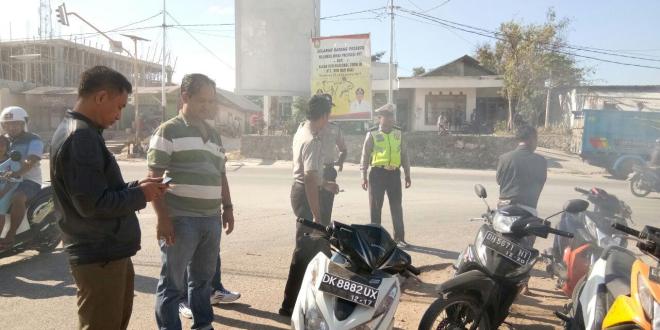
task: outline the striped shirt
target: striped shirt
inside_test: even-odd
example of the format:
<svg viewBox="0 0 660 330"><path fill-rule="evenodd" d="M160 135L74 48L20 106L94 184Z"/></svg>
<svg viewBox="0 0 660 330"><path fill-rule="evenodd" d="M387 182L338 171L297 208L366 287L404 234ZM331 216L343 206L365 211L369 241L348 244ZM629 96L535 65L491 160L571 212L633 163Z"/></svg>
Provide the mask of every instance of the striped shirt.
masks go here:
<svg viewBox="0 0 660 330"><path fill-rule="evenodd" d="M149 168L159 170L165 170L165 175L172 178L170 188L165 196L165 203L171 216L181 216L202 217L219 215L221 206L222 176L225 172L225 155L221 140L216 130L207 125L208 140L204 142L200 130L186 121L182 114L162 124L152 136L147 157Z"/></svg>

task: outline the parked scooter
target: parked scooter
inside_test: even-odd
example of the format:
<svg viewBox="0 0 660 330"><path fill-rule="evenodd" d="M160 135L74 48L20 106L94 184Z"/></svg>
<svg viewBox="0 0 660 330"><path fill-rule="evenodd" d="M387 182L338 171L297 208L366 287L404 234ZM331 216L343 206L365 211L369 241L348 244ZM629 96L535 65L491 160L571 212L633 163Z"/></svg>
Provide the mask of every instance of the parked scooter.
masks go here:
<svg viewBox="0 0 660 330"><path fill-rule="evenodd" d="M660 228L646 226L641 233L628 227L617 224L616 228L631 236L638 241L637 248L645 254L651 257L656 263L655 267L650 266L641 259L637 259L633 264L630 276L631 280L630 284L631 294L617 296L603 322L603 329L628 329L637 327L645 330L660 329L660 269L658 265L660 261Z"/></svg>
<svg viewBox="0 0 660 330"><path fill-rule="evenodd" d="M544 256L549 263L546 269L551 275L557 277L557 287L561 289L567 297L571 297L574 289L580 279L586 275L590 267L602 253L603 249L610 245L615 245L625 248L628 242L619 235L615 235L615 231L611 225L616 223L626 225L632 220L632 210L627 204L611 194L600 188L595 187L590 190L575 187L576 191L584 195L593 206L593 211L587 211L576 214L570 213L564 213L556 228L560 230L573 233L575 237L571 240L556 235L550 254Z"/></svg>
<svg viewBox="0 0 660 330"><path fill-rule="evenodd" d="M637 197L644 197L648 195L652 192L660 192L660 178L658 170L649 167L645 165L633 165L633 174L630 179L630 189L633 195Z"/></svg>
<svg viewBox="0 0 660 330"><path fill-rule="evenodd" d="M508 206L492 211L486 202L487 210L480 220L486 222L478 231L474 244L469 245L460 255L457 261L455 277L441 284L439 288L440 297L429 306L420 323L419 330L438 329L497 329L508 316L510 306L528 281L530 272L539 257L539 251L533 248L535 236L545 238L551 233L568 237L572 234L551 228L549 221L538 218L523 208L513 205ZM587 209L589 203L583 200L571 200L565 205L563 210L555 215L565 212L579 213ZM483 186L475 185L475 193L485 201L487 194Z"/></svg>
<svg viewBox="0 0 660 330"><path fill-rule="evenodd" d="M637 258L631 251L615 246L610 246L604 250L598 261L594 264L585 281L576 288L570 312L568 315L557 312L554 313L565 322L565 329L660 329L660 269L645 264L643 260ZM660 229L647 225L641 233L629 227L614 223L613 227L626 233L639 242L637 246L639 250L653 258L657 264L660 257Z"/></svg>
<svg viewBox="0 0 660 330"><path fill-rule="evenodd" d="M411 264L411 257L397 246L387 231L378 225L349 225L334 221L328 227L306 220L301 219L297 221L319 232L323 238L328 240L333 250L332 258L328 258L324 253L318 253L308 265L292 315L292 329L391 329L394 322L394 316L400 299L402 276L418 275L419 271Z"/></svg>
<svg viewBox="0 0 660 330"><path fill-rule="evenodd" d="M27 202L27 211L18 229L12 246L0 251L0 258L11 256L27 250L35 250L41 253L45 253L53 251L59 244L61 240L61 232L57 224L58 218L58 213L55 209L52 197L52 187L43 187L32 199ZM0 237L4 237L7 231L0 227ZM9 216L6 215L5 228L9 228Z"/></svg>

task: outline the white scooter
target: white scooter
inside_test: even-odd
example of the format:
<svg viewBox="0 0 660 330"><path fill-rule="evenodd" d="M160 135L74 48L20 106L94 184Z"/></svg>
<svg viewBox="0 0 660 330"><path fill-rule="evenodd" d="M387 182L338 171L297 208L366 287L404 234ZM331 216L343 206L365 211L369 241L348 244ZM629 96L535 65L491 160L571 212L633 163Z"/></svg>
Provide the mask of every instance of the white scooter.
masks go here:
<svg viewBox="0 0 660 330"><path fill-rule="evenodd" d="M335 221L328 227L306 220L298 219L300 223L317 230L330 242L333 252L331 259L321 252L308 265L292 315L292 329L331 329L335 330L348 329L392 329L394 322L394 317L401 294L401 285L404 276L418 275L419 271L411 263L411 257L397 246L387 231L378 225L347 225Z"/></svg>
<svg viewBox="0 0 660 330"><path fill-rule="evenodd" d="M616 297L630 295L630 270L636 258L633 252L617 245L608 245L593 264L589 273L580 280L575 287L571 301L569 314L567 315L558 312L554 314L564 321L566 330L580 329L601 330L602 323ZM618 237L623 235L614 235Z"/></svg>

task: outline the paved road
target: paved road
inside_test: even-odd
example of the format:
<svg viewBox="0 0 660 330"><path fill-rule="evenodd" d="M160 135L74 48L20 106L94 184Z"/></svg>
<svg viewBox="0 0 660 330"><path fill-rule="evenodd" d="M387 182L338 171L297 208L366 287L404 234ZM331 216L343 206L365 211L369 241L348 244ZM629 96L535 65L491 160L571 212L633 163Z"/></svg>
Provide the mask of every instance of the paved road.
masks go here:
<svg viewBox="0 0 660 330"><path fill-rule="evenodd" d="M231 163L229 176L237 219L235 233L222 238L223 281L228 288L242 292L244 297L238 303L215 308L217 328L274 329L288 329L287 321L277 315L293 246L294 228L289 199L290 169L288 164ZM472 185L482 182L491 194L489 202L493 203L496 195L493 171L478 171L413 168L413 187L404 193L404 208L407 238L414 245L410 250L415 264L423 267L429 273L444 271L441 275L422 277L433 281L415 285L413 290L404 295L397 318L397 327L408 329L416 328L420 315L432 297L433 284L446 277L447 267L465 245L472 241L479 224L465 220L480 215L485 205L474 196ZM3 329L72 329L75 324L75 287L69 274L65 254L58 250L53 254L39 255L32 253L0 260L0 318ZM586 187L597 185L619 196L631 205L638 225L656 222L660 209L658 198L635 198L629 193L626 183L595 176L558 173L550 175L540 203L540 214L545 215L558 210L567 199L579 197L572 189L575 185ZM142 250L133 258L136 272L136 298L130 329L153 329L155 325L153 313L154 295L160 263L155 236L155 214L148 208L140 213L143 236ZM338 181L344 190L337 198L334 218L349 223L368 223L367 194L359 187L359 173L356 165L349 165ZM120 162L126 179L138 179L146 173L144 162ZM385 210L383 222L387 229L392 229L389 214ZM539 240L538 246L542 248L549 245L548 240Z"/></svg>

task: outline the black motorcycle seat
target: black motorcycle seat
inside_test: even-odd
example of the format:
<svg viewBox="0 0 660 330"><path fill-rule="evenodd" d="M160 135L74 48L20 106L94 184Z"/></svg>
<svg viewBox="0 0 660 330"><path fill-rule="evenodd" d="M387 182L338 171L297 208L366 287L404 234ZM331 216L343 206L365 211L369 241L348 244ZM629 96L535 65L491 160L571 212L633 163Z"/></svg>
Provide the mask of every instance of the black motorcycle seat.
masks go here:
<svg viewBox="0 0 660 330"><path fill-rule="evenodd" d="M615 298L622 295L630 295L631 268L636 259L636 257L627 251L625 252L618 249L612 249L609 254L607 260L605 272L605 282L608 292Z"/></svg>

